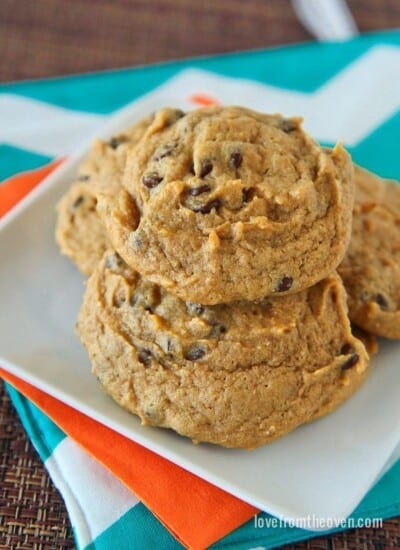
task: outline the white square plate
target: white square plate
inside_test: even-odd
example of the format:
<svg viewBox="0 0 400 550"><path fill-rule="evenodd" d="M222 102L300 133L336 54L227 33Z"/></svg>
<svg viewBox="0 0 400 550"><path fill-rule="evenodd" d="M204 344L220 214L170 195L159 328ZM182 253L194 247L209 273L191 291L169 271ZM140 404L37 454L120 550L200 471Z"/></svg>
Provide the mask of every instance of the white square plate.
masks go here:
<svg viewBox="0 0 400 550"><path fill-rule="evenodd" d="M86 152L86 148L68 160L0 222L0 364L11 372L113 429L240 498L276 516L292 520L312 516L342 519L349 515L380 475L390 460L398 458L397 447L400 441L400 347L398 343L382 342L367 381L354 397L329 416L300 428L278 441L254 451L229 450L206 444L196 445L170 431L140 426L138 419L120 408L101 391L95 378L91 375L88 357L74 333L74 325L84 290L82 278L68 260L61 256L54 242L55 204L71 182L79 162ZM186 108L190 106L182 98L177 101L176 84L168 83L115 115L100 135L107 136L165 104ZM318 525L310 523L309 528L317 529Z"/></svg>

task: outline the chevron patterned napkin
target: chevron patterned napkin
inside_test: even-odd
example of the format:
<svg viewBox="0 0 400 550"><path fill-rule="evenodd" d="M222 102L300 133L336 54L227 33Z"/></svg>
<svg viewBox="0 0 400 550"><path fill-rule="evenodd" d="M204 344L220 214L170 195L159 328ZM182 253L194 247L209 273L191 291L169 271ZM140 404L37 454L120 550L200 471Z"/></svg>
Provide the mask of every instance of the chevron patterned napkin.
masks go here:
<svg viewBox="0 0 400 550"><path fill-rule="evenodd" d="M400 68L400 32L366 36L336 45L308 45L202 59L114 72L27 83L3 85L0 89L0 179L18 172L42 166L54 158L70 153L79 141L96 131L105 115L169 80L163 87L163 95L170 93L174 105L178 101L185 107L216 101L247 104L256 109L305 115L307 129L321 141L331 145L340 135L357 162L387 177L400 177L400 169L397 154L400 119L400 81L391 77ZM11 382L9 392L27 430L66 502L79 548L106 548L123 546L128 537L134 538L138 548L178 548L182 547L125 485L142 496L148 484L146 503L186 546L200 549L206 546L232 548L272 547L311 536L310 532L269 523L267 514L259 514L252 519L255 509L200 480L191 479L177 467L164 460L151 477L127 482L121 465L107 464L107 451L83 436L83 414L75 424L66 422L61 412L64 405L3 371L2 376ZM353 514L354 518L388 517L400 512L400 463L396 464L379 482ZM51 166L7 181L0 187L0 216L51 170ZM188 524L186 511L173 504L177 495L186 494L197 504L190 508L192 522ZM63 432L31 402L36 403L63 428ZM367 88L374 101L366 105L363 100ZM99 463L105 463L123 481L124 485ZM97 461L83 451L76 441L88 449ZM204 521L203 514L209 504L209 521ZM166 483L168 479L179 480L176 484ZM118 448L125 443L119 435ZM31 399L24 398L13 386ZM140 467L140 460L130 468ZM248 522L229 534L249 518Z"/></svg>
<svg viewBox="0 0 400 550"><path fill-rule="evenodd" d="M135 549L157 548L161 550L174 550L182 547L143 504L124 485L96 460L83 451L71 436L60 430L32 401L39 402L43 407L43 401L54 400L6 373L5 377L33 400L28 400L11 385L6 386L28 434L65 501L73 528L78 548L88 550L106 550L125 547L127 540L135 540ZM207 547L214 549L236 550L272 548L321 534L283 525L267 514L261 512L232 532L226 530L227 524L223 517L224 508L217 509L225 503L213 501L212 492L216 489L210 487L204 482L203 491L205 498L202 508L208 515L208 523L197 506L199 488L190 480L181 479L181 483L172 488L167 495L169 503L163 507L166 517L181 505L179 496L188 493L189 510L192 515L184 530L178 530L186 547L200 550ZM400 460L379 482L369 493L348 520L347 527L371 525L377 520L398 515L400 511ZM152 471L152 478L156 478L158 488L163 483L163 474ZM167 471L164 475L176 482L177 478ZM238 521L237 510L228 507ZM211 526L214 510L218 520ZM138 464L132 459L135 471ZM217 540L216 544L208 545L212 540ZM332 529L326 533L343 530ZM171 521L166 524L172 529ZM222 537L224 532L230 533Z"/></svg>

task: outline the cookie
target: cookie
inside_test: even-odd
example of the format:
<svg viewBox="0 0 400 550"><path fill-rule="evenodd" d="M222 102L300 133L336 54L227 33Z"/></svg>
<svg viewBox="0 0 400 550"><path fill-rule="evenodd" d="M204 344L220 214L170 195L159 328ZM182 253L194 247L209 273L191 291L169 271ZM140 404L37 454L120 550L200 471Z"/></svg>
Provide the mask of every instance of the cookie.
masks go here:
<svg viewBox="0 0 400 550"><path fill-rule="evenodd" d="M57 210L56 240L61 252L73 262L84 275L90 275L103 255L105 251L110 245L104 226L99 217L96 208L97 200L89 183L76 181L58 203Z"/></svg>
<svg viewBox="0 0 400 550"><path fill-rule="evenodd" d="M147 117L119 134L106 141L98 139L93 143L89 153L80 166L76 180L58 203L57 210L56 240L61 252L69 258L84 275L90 275L106 250L111 246L103 224L98 216L96 208L97 202L96 193L98 189L111 193L120 188L123 169L125 165L127 150L139 140L151 122L152 117Z"/></svg>
<svg viewBox="0 0 400 550"><path fill-rule="evenodd" d="M332 272L342 260L350 238L353 197L353 168L349 156L339 144L332 152L325 151L302 130L299 119L286 119L279 115L268 116L240 107L211 107L193 111L185 115L180 111L165 109L159 112L138 145L129 153L121 193L99 197L98 208L106 225L113 246L131 267L184 300L211 305L240 299L255 300L271 295L297 292L312 285Z"/></svg>
<svg viewBox="0 0 400 550"><path fill-rule="evenodd" d="M253 448L275 440L298 426L332 411L358 388L367 373L368 356L362 343L351 334L347 313L345 292L339 277L334 274L310 288L296 294L267 298L258 303L238 302L223 305L207 306L181 300L161 287L150 282L128 267L118 254L108 251L89 279L77 326L77 331L90 356L94 373L108 394L119 404L141 418L143 424L170 428L196 442L210 442L228 447Z"/></svg>
<svg viewBox="0 0 400 550"><path fill-rule="evenodd" d="M367 352L370 357L377 354L379 350L378 342L376 336L368 332L353 324L352 327L352 331L353 335L363 343L365 348Z"/></svg>
<svg viewBox="0 0 400 550"><path fill-rule="evenodd" d="M365 330L379 336L396 339L400 339L400 187L395 181L385 180L357 166L354 174L356 190L351 243L339 270L348 294L349 314L352 321Z"/></svg>

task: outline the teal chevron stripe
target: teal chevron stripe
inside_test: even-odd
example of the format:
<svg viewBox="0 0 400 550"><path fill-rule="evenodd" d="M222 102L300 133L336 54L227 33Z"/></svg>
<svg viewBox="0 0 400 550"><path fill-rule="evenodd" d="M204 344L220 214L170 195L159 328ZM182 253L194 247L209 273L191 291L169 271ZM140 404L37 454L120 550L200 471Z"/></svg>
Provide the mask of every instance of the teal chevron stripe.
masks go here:
<svg viewBox="0 0 400 550"><path fill-rule="evenodd" d="M363 140L354 147L346 146L346 148L351 155L354 162L361 165L367 169L378 174L382 177L400 180L399 145L400 111L393 117L383 123ZM325 146L333 147L334 143L321 143Z"/></svg>
<svg viewBox="0 0 400 550"><path fill-rule="evenodd" d="M130 548L137 550L147 550L151 549L164 550L182 550L184 547L179 543L173 537L144 505L140 503L133 507L116 522L95 539L90 545L86 546L84 550L106 550Z"/></svg>
<svg viewBox="0 0 400 550"><path fill-rule="evenodd" d="M65 433L58 428L43 412L30 401L25 398L9 384L6 384L6 387L14 406L18 412L24 427L28 435L38 452L43 462L50 456L57 445L66 437Z"/></svg>
<svg viewBox="0 0 400 550"><path fill-rule="evenodd" d="M200 68L233 77L247 78L280 87L307 92L311 92L320 86L341 69L377 43L384 44L400 45L400 31L382 33L371 33L340 44L321 44L309 43L255 51L184 60L134 68L37 81L5 84L0 86L0 92L20 94L66 108L95 113L109 113L138 97L168 79L180 70L190 67Z"/></svg>
<svg viewBox="0 0 400 550"><path fill-rule="evenodd" d="M47 163L52 159L49 157L30 152L16 147L0 144L0 183L7 178L20 172L37 168Z"/></svg>
<svg viewBox="0 0 400 550"><path fill-rule="evenodd" d="M400 114L400 110L395 116L378 127L375 131L354 147L349 149L354 161L379 174L384 177L398 179L400 180L400 164L399 159L400 155L399 142Z"/></svg>

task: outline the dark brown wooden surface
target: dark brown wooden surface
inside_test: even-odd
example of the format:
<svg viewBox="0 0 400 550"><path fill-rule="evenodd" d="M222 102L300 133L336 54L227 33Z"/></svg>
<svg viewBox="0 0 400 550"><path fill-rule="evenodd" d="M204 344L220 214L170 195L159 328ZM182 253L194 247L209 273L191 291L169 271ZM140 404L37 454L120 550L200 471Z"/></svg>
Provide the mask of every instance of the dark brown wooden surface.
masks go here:
<svg viewBox="0 0 400 550"><path fill-rule="evenodd" d="M265 47L271 45L307 40L311 38L296 19L288 0L225 0L212 2L184 0L0 0L0 81L36 78L149 63L162 60L246 49ZM62 500L51 482L36 453L27 438L4 390L0 384L0 549L68 549L74 547L70 525ZM285 547L314 550L379 550L400 548L400 519L384 521L384 529L358 529ZM400 27L400 0L348 0L359 27L363 31Z"/></svg>
<svg viewBox="0 0 400 550"><path fill-rule="evenodd" d="M220 1L174 0L0 0L0 81L34 78L149 63L162 60L261 47L277 44L311 39L296 18L288 0L224 0ZM400 26L400 0L349 0L350 4L361 30L372 30Z"/></svg>

